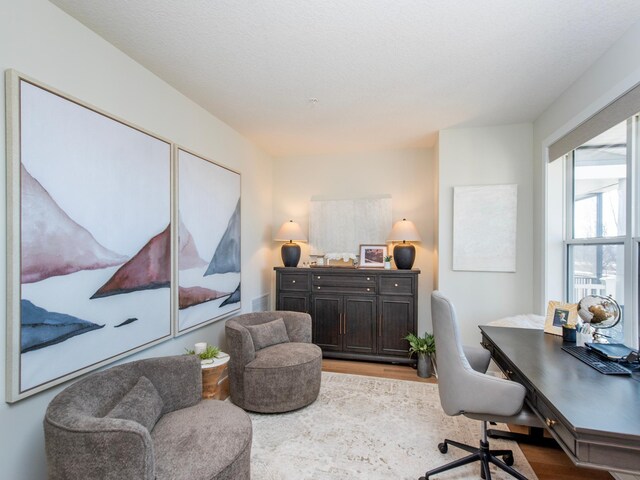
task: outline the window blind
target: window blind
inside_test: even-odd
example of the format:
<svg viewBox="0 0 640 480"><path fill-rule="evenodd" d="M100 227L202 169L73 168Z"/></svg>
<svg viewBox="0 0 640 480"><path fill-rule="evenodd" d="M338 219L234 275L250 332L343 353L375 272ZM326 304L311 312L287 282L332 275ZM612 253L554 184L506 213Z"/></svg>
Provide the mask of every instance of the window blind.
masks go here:
<svg viewBox="0 0 640 480"><path fill-rule="evenodd" d="M568 133L549 146L549 161L553 161L562 156L575 149L581 145L619 123L640 112L640 84L638 84Z"/></svg>

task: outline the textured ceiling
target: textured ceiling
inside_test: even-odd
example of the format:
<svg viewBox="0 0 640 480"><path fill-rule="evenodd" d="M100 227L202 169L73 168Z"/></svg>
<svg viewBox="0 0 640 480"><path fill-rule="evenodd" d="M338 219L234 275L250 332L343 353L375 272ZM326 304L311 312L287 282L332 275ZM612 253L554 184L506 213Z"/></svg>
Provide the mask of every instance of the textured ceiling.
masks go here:
<svg viewBox="0 0 640 480"><path fill-rule="evenodd" d="M438 130L455 126L490 125L534 120L640 17L640 0L277 0L189 0L51 0L57 5L160 77L273 155L328 153L432 145Z"/></svg>

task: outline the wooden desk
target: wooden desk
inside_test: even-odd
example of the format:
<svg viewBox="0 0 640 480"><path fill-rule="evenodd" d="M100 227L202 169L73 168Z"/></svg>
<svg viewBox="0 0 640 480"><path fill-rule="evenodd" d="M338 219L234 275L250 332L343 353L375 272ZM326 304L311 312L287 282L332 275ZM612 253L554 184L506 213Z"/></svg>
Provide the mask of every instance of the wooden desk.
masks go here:
<svg viewBox="0 0 640 480"><path fill-rule="evenodd" d="M604 375L565 352L561 350L562 337L546 334L542 330L481 326L482 345L490 351L495 362L509 378L522 384L527 388L526 400L534 411L547 426L548 430L576 465L630 473L640 473L640 377L636 374L632 377Z"/></svg>

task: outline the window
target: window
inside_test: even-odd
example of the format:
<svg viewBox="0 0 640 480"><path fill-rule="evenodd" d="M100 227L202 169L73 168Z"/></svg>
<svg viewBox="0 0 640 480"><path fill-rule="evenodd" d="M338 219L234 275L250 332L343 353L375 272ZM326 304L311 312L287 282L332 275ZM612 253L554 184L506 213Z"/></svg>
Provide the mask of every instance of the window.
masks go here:
<svg viewBox="0 0 640 480"><path fill-rule="evenodd" d="M632 258L637 257L638 239L633 237L632 226L639 210L633 203L635 196L632 191L633 179L630 173L637 168L638 160L636 150L638 114L581 144L565 156L567 197L565 216L565 223L566 295L569 302L577 302L586 295L611 295L620 305L623 313L621 322L608 333L612 336L612 341L634 343L625 324L626 305L634 302L631 285L639 285L632 277L637 268L631 268Z"/></svg>

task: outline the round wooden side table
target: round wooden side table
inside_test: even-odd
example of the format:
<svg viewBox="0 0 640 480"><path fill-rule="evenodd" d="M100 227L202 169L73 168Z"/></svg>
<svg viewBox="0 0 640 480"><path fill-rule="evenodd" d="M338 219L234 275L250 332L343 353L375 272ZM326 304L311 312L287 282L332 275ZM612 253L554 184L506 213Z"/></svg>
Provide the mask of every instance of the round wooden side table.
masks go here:
<svg viewBox="0 0 640 480"><path fill-rule="evenodd" d="M221 390L219 385L220 381L226 378L227 364L230 358L228 354L221 352L219 358L214 359L213 363L202 365L202 399L220 399Z"/></svg>

